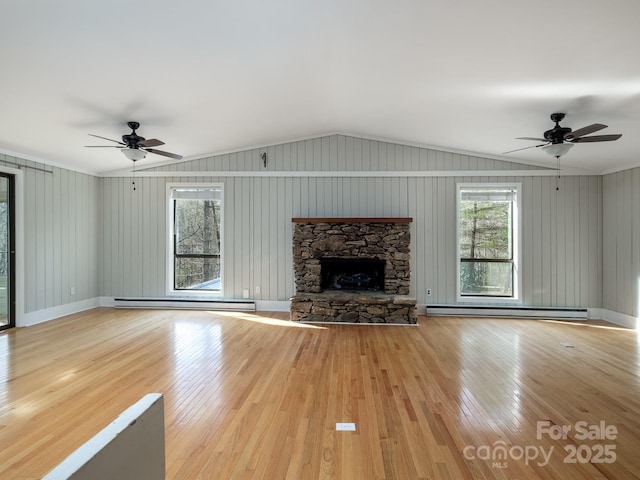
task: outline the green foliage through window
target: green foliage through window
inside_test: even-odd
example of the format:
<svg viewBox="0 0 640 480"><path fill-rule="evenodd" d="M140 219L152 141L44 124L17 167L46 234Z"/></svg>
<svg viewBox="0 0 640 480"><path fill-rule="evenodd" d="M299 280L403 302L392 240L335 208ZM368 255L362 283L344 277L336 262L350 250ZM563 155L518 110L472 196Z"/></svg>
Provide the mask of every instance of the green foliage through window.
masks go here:
<svg viewBox="0 0 640 480"><path fill-rule="evenodd" d="M461 188L458 201L459 215L460 294L464 296L483 296L512 297L514 284L514 268L513 229L515 190L511 188L502 189L496 188Z"/></svg>
<svg viewBox="0 0 640 480"><path fill-rule="evenodd" d="M220 274L221 256L221 211L222 205L220 189L210 188L187 188L172 190L172 198L174 225L173 237L174 257L174 290L191 290L220 292L221 288Z"/></svg>

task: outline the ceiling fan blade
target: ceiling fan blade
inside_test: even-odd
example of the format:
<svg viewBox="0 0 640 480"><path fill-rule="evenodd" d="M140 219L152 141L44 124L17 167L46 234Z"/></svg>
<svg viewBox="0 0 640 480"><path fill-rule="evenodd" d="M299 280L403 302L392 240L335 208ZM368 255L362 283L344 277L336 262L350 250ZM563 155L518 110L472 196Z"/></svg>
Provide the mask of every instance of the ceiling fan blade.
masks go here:
<svg viewBox="0 0 640 480"><path fill-rule="evenodd" d="M138 146L141 147L153 147L163 145L165 143L157 139L147 139L138 142Z"/></svg>
<svg viewBox="0 0 640 480"><path fill-rule="evenodd" d="M516 139L525 140L539 141L543 142L547 142L550 140L544 139L546 138L531 137L516 137Z"/></svg>
<svg viewBox="0 0 640 480"><path fill-rule="evenodd" d="M595 142L599 142L614 141L620 138L623 134L612 134L608 135L601 135L584 137L580 137L570 140L570 143L580 143Z"/></svg>
<svg viewBox="0 0 640 480"><path fill-rule="evenodd" d="M546 141L545 142L545 143L537 145L534 145L517 149L501 153L503 154L503 155L516 152L527 149L532 148L536 148L544 146L548 144L550 142Z"/></svg>
<svg viewBox="0 0 640 480"><path fill-rule="evenodd" d="M120 141L111 139L104 137L92 134L87 134L94 137L99 138L113 142L117 143L121 145L125 145L126 147L126 144Z"/></svg>
<svg viewBox="0 0 640 480"><path fill-rule="evenodd" d="M144 150L148 151L148 152L167 157L179 160L183 158L181 155L179 155L164 151L150 148L145 148Z"/></svg>
<svg viewBox="0 0 640 480"><path fill-rule="evenodd" d="M596 123L591 125L590 125L571 132L565 136L565 140L572 140L579 137L602 130L602 129L607 128L607 125Z"/></svg>

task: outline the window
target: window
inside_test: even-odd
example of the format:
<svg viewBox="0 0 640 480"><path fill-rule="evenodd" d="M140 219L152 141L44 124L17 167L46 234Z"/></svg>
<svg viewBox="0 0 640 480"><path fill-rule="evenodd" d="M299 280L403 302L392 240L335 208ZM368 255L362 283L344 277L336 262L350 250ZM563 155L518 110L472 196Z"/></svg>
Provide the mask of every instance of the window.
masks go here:
<svg viewBox="0 0 640 480"><path fill-rule="evenodd" d="M516 300L520 298L519 239L519 184L459 184L457 200L458 224L457 236L458 244L458 300Z"/></svg>
<svg viewBox="0 0 640 480"><path fill-rule="evenodd" d="M189 186L169 186L170 242L169 293L196 294L214 294L218 295L222 293L221 265L222 255L222 237L221 233L222 217L222 185L205 185Z"/></svg>

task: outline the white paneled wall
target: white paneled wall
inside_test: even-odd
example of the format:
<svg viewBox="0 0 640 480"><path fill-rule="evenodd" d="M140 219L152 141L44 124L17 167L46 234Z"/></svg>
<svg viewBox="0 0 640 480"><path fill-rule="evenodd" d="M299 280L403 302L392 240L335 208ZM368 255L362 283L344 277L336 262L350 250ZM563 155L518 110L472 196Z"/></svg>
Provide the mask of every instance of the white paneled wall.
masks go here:
<svg viewBox="0 0 640 480"><path fill-rule="evenodd" d="M324 137L173 164L152 170L157 177L137 177L135 192L128 177L101 178L101 252L99 278L101 295L163 297L166 290L166 183L220 182L224 184L224 295L229 298L240 298L245 287L252 292L260 285L262 300L286 300L293 294L292 237L291 217L356 217L395 216L412 217L412 291L420 303L426 303L425 288L434 289L428 303L453 304L456 298L455 182L521 182L523 197L523 300L524 305L600 307L602 299L602 180L596 176L562 177L556 192L556 177L533 175L538 167L338 135ZM407 172L460 171L448 176L417 176ZM513 170L513 176L492 176L491 172ZM465 176L466 171L486 171L486 176ZM177 173L201 171L203 176L185 177ZM263 166L260 155L266 150L268 159L267 169ZM349 172L343 175L327 176L318 172ZM391 175L376 176L381 172L395 172Z"/></svg>
<svg viewBox="0 0 640 480"><path fill-rule="evenodd" d="M0 164L22 169L24 177L23 193L18 200L23 202L24 222L24 244L16 247L22 250L24 261L24 314L99 297L97 270L101 259L98 249L99 238L98 223L98 194L100 180L96 177L0 154Z"/></svg>
<svg viewBox="0 0 640 480"><path fill-rule="evenodd" d="M312 139L287 143L279 145L220 155L187 162L174 163L152 169L156 171L206 171L217 172L240 171L265 171L260 153L267 152L267 171L306 171L311 172L344 171L434 171L463 170L467 171L482 170L536 170L542 167L503 161L392 143L341 135L331 135Z"/></svg>
<svg viewBox="0 0 640 480"><path fill-rule="evenodd" d="M603 304L603 308L636 317L640 315L640 167L603 176Z"/></svg>

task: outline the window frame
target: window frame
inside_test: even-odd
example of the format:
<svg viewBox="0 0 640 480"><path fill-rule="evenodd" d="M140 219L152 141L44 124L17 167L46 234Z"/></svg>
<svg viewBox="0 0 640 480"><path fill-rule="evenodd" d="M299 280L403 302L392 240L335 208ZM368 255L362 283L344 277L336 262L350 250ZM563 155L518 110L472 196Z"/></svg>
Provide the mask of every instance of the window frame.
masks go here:
<svg viewBox="0 0 640 480"><path fill-rule="evenodd" d="M458 303L482 303L507 304L522 303L522 257L521 253L522 225L522 184L518 182L506 182L502 183L457 183L456 188L456 286L456 297ZM470 295L461 295L461 268L462 264L461 257L461 192L468 189L505 190L515 190L515 199L512 203L512 227L511 231L513 256L512 263L513 267L512 288L512 296Z"/></svg>
<svg viewBox="0 0 640 480"><path fill-rule="evenodd" d="M224 191L224 183L168 183L166 187L167 225L167 247L166 270L166 292L168 296L222 298L224 289L224 206L225 202ZM176 255L175 250L174 235L175 223L174 200L171 192L177 189L220 189L220 220L219 224L220 242L220 291L187 289L175 289L175 259Z"/></svg>

